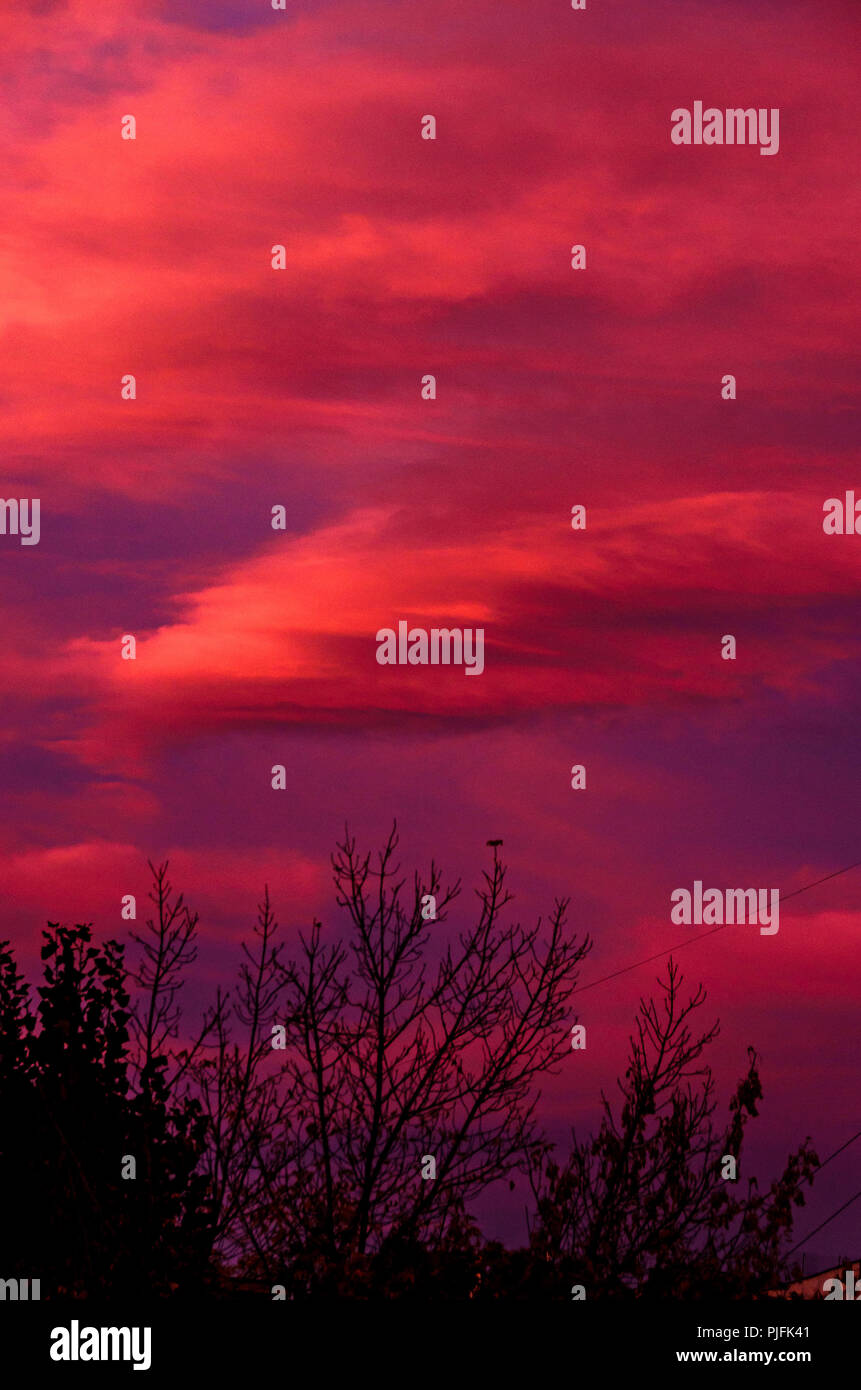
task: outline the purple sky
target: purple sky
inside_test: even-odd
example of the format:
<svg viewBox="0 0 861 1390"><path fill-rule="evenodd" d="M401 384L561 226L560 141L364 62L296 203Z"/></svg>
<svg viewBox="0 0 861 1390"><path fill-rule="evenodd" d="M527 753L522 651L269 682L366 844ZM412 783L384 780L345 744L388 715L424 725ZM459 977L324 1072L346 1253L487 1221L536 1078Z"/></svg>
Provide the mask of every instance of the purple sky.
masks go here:
<svg viewBox="0 0 861 1390"><path fill-rule="evenodd" d="M33 962L45 919L92 920L101 934L118 933L121 894L146 892L146 856L171 859L173 878L202 916L199 998L230 973L265 879L288 934L332 910L327 858L345 821L370 848L398 817L406 866L439 860L447 874L477 885L489 837L502 837L523 919L570 893L572 928L596 937L583 983L686 938L670 921L670 892L680 886L797 888L858 859L859 537L823 534L823 501L860 486L853 401L857 210L846 193L859 156L850 3L590 3L581 14L560 0L291 3L288 15L251 0L151 5L143 18L116 0L8 4L0 20L0 58L5 86L0 390L4 497L41 497L39 546L0 536L3 623L0 856L6 933ZM786 903L777 937L736 926L678 957L723 1026L712 1056L726 1098L751 1044L761 1052L765 1098L746 1169L766 1179L809 1132L823 1157L859 1127L857 1070L861 869ZM582 996L589 1043L546 1088L541 1117L554 1134L589 1126L619 1071L638 999L660 967L649 965ZM399 621L486 630L486 672L377 666L374 633ZM781 150L671 145L670 113L699 99L719 107L780 108ZM855 1147L828 1166L796 1228L801 1236L856 1190ZM810 1243L824 1260L861 1249L861 1204ZM522 1238L520 1193L487 1205L487 1229ZM272 764L287 766L288 792L270 790ZM587 791L570 790L571 764L587 766ZM137 661L120 661L120 638L136 635ZM587 270L571 270L571 244L587 246ZM724 633L737 636L737 661L719 658ZM123 374L136 374L137 400L120 400ZM738 400L721 400L723 374L737 376ZM424 114L437 116L437 141L419 138ZM587 506L587 530L571 531L573 504ZM423 374L437 376L437 400L420 399ZM270 529L272 505L286 506L287 531ZM287 270L271 269L273 244L287 247ZM137 118L136 141L119 139L125 114Z"/></svg>

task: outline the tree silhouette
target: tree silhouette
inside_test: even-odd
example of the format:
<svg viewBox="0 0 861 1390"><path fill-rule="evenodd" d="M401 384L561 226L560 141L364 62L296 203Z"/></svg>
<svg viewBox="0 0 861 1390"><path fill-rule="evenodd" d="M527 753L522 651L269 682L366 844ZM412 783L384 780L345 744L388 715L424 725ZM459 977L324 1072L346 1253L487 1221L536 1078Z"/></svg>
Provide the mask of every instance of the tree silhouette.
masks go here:
<svg viewBox="0 0 861 1390"><path fill-rule="evenodd" d="M43 983L36 1008L7 941L0 944L0 1184L5 1200L2 1228L3 1277L40 1278L43 1299L61 1295L91 1296L111 1290L139 1297L200 1289L206 1281L209 1219L204 1180L196 1174L204 1143L205 1122L195 1101L173 1105L164 1078L165 1059L151 1054L139 1086L131 1087L129 1069L129 1002L122 948L115 940L95 947L89 925L63 926L52 923L42 934ZM134 1157L137 1176L123 1179L123 1160Z"/></svg>
<svg viewBox="0 0 861 1390"><path fill-rule="evenodd" d="M238 1276L303 1297L321 1293L370 1298L569 1298L572 1284L583 1284L589 1296L737 1296L761 1292L781 1279L780 1252L818 1162L808 1139L766 1191L721 1176L726 1155L741 1163L745 1132L763 1094L753 1049L723 1127L715 1123L714 1080L703 1055L719 1031L692 1027L706 996L701 986L683 1002L681 973L671 959L657 999L641 1000L619 1107L606 1100L599 1129L559 1161L534 1122L541 1081L569 1055L570 998L591 942L566 931L567 900L557 901L548 919L525 928L509 919L510 898L498 843L479 887L476 917L451 927L461 884L445 888L433 862L425 881L400 875L395 826L374 864L347 832L331 858L338 915L299 934L294 958L287 960L267 888L232 991L220 986L195 1033L184 1026L180 1002L183 979L196 958L197 917L174 892L165 865L152 865L154 914L133 938L140 952L129 976L120 944L93 945L90 927L49 925L42 948L44 979L35 1005L8 943L0 943L0 1188L4 1194L2 1278L40 1278L44 1296L224 1292ZM535 1201L527 1246L516 1251L484 1240L468 1209L478 1196L519 1170L528 1173ZM136 1178L123 1179L126 1158L136 1161Z"/></svg>
<svg viewBox="0 0 861 1390"><path fill-rule="evenodd" d="M570 1156L561 1166L545 1151L532 1174L538 1217L532 1243L550 1261L562 1258L590 1292L689 1297L704 1293L739 1297L776 1285L781 1275L780 1245L792 1229L793 1207L804 1205L803 1185L818 1164L809 1139L788 1159L783 1175L761 1194L754 1178L746 1184L722 1179L723 1156L734 1157L740 1169L745 1129L762 1096L756 1053L748 1048L748 1070L732 1098L727 1126L715 1128L714 1077L701 1055L718 1034L718 1024L696 1036L690 1019L706 1000L702 985L683 1004L681 972L670 958L661 999L641 1000L625 1080L617 1082L623 1099L618 1117L603 1096L604 1116L597 1135L581 1142L574 1133Z"/></svg>
<svg viewBox="0 0 861 1390"><path fill-rule="evenodd" d="M374 867L347 832L332 861L336 900L344 916L341 931L316 923L300 940L299 958L283 964L267 897L261 906L256 953L249 952L240 996L244 1043L232 1042L227 1017L214 1056L194 1066L215 1144L211 1171L218 1175L220 1210L234 1215L230 1229L220 1231L234 1252L250 1241L254 1267L299 1289L358 1275L374 1253L415 1242L440 1243L465 1217L466 1204L541 1148L533 1117L540 1078L560 1064L568 1049L568 1001L590 941L573 939L565 930L566 901L557 902L547 922L525 928L502 919L511 899L497 854L478 894L476 921L435 944L461 885L444 888L434 864L424 884L416 874L408 893L395 860L398 841L394 827ZM283 1052L272 1051L271 1020L285 1029ZM435 1178L422 1178L422 1157L435 1163ZM435 919L422 915L429 896L435 900Z"/></svg>
<svg viewBox="0 0 861 1390"><path fill-rule="evenodd" d="M283 1225L272 1169L272 1149L285 1127L291 1126L292 1100L273 1064L271 1025L283 986L279 946L273 943L278 930L269 901L268 890L264 890L252 946L242 943L243 960L233 1002L229 991L218 988L215 1005L206 1017L194 1047L179 1053L179 1077L186 1073L207 1118L207 1143L202 1165L213 1197L212 1247L218 1261L240 1272L264 1268ZM240 1041L232 1035L238 1023Z"/></svg>
<svg viewBox="0 0 861 1390"><path fill-rule="evenodd" d="M130 974L142 993L132 1009L130 1023L136 1046L136 1060L142 1069L151 1067L155 1058L164 1055L166 1046L177 1038L180 1014L176 998L184 983L183 974L197 959L196 935L199 917L185 905L183 896L174 897L166 862L157 867L147 861L154 881L150 896L158 916L147 920L147 935L131 932L132 939L140 949L139 963Z"/></svg>

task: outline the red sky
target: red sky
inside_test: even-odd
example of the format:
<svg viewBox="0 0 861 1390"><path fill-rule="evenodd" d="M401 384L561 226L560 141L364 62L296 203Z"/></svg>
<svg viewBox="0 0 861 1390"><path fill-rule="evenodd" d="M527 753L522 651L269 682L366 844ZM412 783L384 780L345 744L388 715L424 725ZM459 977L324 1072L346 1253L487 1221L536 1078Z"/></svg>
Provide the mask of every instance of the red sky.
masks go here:
<svg viewBox="0 0 861 1390"><path fill-rule="evenodd" d="M277 13L261 0L7 2L0 20L2 118L0 402L3 496L41 498L40 545L0 537L3 621L0 854L6 933L32 958L45 918L92 920L103 934L118 931L121 894L146 892L146 856L164 859L203 919L202 981L225 978L266 879L288 935L329 907L327 859L345 819L369 847L399 818L405 863L437 861L473 885L486 861L485 839L502 836L520 911L530 917L570 893L572 927L597 938L583 983L685 938L669 919L671 890L690 885L797 888L858 859L859 538L823 535L822 502L861 485L853 425L857 123L857 14L849 3L590 0L582 13L557 0L446 0L430 5L302 0ZM761 1179L809 1132L824 1156L858 1128L857 1059L861 869L787 902L775 938L737 926L679 956L723 1025L713 1057L725 1092L753 1043L762 1054L765 1101L752 1150ZM554 1134L595 1119L600 1088L612 1089L635 1007L658 967L646 967L582 996L589 1046L547 1089L541 1113ZM377 666L374 634L398 623L485 628L485 672ZM780 149L673 146L669 114L692 103L780 109ZM850 1149L822 1174L799 1236L855 1191L858 1153ZM811 1244L828 1258L861 1243L861 1214L849 1215ZM519 1238L519 1214L501 1205L487 1219ZM571 764L587 765L587 792L570 790ZM272 764L287 766L288 792L269 789ZM738 660L720 660L722 634L737 636ZM119 660L124 633L137 636L137 661ZM572 244L587 246L587 270L571 271ZM137 400L120 400L123 374L136 374ZM587 530L570 530L573 504L587 506ZM287 532L271 531L272 505L287 508ZM721 400L723 374L737 376L738 400ZM436 375L438 399L420 399L423 374ZM437 117L437 141L419 138L424 114ZM286 245L287 270L271 270L273 244ZM119 138L124 115L136 116L137 140Z"/></svg>

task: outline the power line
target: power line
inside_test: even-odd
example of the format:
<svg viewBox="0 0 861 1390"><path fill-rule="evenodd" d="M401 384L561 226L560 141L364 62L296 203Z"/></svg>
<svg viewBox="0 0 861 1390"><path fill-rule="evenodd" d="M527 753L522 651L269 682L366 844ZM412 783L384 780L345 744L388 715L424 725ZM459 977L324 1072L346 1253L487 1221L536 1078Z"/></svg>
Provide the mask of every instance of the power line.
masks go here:
<svg viewBox="0 0 861 1390"><path fill-rule="evenodd" d="M665 949L647 958L633 963L596 980L574 989L572 993L581 993L600 985L671 953L682 949L726 929L728 923L724 923L707 932ZM782 902L807 891L825 882L842 875L861 865L861 859L848 866L825 876L789 893L779 895L778 901Z"/></svg>
<svg viewBox="0 0 861 1390"><path fill-rule="evenodd" d="M861 1130L860 1130L837 1149L824 1160L818 1164L813 1174L803 1180L799 1186L806 1182L812 1181L821 1170L834 1158L861 1136Z"/></svg>
<svg viewBox="0 0 861 1390"><path fill-rule="evenodd" d="M787 894L780 895L779 901L783 901L806 891L811 888L843 874L857 867L861 866L861 859L843 869L834 872L799 889Z"/></svg>
<svg viewBox="0 0 861 1390"><path fill-rule="evenodd" d="M857 1200L861 1197L861 1188L859 1191L830 1216L788 1251L783 1258L785 1260L804 1244L838 1216Z"/></svg>
<svg viewBox="0 0 861 1390"><path fill-rule="evenodd" d="M571 993L580 993L595 987L648 963L660 959L671 952L676 951L723 930L727 924L723 924L714 928L710 931L688 939L684 942L672 947L663 950L649 957L620 969L604 977L580 987L575 988Z"/></svg>
<svg viewBox="0 0 861 1390"><path fill-rule="evenodd" d="M792 1254L845 1210L861 1195L861 1190L815 1229L806 1236L781 1257L782 1262L788 1259ZM801 1186L808 1182L812 1182L824 1167L859 1138L861 1138L861 1129L849 1139L842 1144L817 1166L813 1173L803 1179L797 1186Z"/></svg>

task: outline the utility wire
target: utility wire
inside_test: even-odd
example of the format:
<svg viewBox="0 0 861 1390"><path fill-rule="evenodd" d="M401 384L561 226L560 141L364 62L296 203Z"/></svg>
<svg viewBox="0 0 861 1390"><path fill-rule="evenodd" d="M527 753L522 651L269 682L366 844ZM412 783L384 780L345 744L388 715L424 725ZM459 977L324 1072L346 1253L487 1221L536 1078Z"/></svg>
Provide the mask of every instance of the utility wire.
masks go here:
<svg viewBox="0 0 861 1390"><path fill-rule="evenodd" d="M665 949L647 958L633 963L596 980L574 989L571 993L578 994L598 986L671 953L682 949L726 929L728 923L724 923L706 932ZM789 893L780 895L778 901L785 901L860 866L861 859L848 866L825 876Z"/></svg>
<svg viewBox="0 0 861 1390"><path fill-rule="evenodd" d="M861 1130L860 1130L837 1149L824 1160L818 1164L813 1174L803 1180L799 1186L806 1182L810 1182L829 1162L861 1136Z"/></svg>
<svg viewBox="0 0 861 1390"><path fill-rule="evenodd" d="M804 1244L838 1216L857 1200L861 1197L861 1188L859 1191L830 1216L788 1251L783 1257L784 1261Z"/></svg>
<svg viewBox="0 0 861 1390"><path fill-rule="evenodd" d="M673 952L681 949L725 929L726 923L714 928L710 931L688 939L684 942L661 951L649 957L622 968L606 976L574 989L572 993L581 993L607 982Z"/></svg>
<svg viewBox="0 0 861 1390"><path fill-rule="evenodd" d="M782 1257L782 1261L786 1260L812 1237L821 1230L840 1214L861 1195L861 1190L846 1203L794 1246ZM856 1134L842 1144L817 1166L813 1173L804 1179L798 1184L799 1188L807 1182L811 1182L826 1165L858 1139L861 1135L861 1129Z"/></svg>

